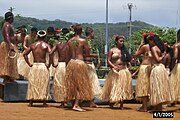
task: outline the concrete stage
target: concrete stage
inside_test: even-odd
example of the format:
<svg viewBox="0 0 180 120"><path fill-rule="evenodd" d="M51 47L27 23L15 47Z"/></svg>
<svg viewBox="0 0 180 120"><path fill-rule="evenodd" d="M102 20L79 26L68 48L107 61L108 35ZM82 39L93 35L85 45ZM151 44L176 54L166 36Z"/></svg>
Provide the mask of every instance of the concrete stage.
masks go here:
<svg viewBox="0 0 180 120"><path fill-rule="evenodd" d="M28 85L28 81L26 80L16 80L12 83L8 83L4 86L3 86L0 84L0 96L3 101L10 102L25 101L26 101L26 94ZM53 102L52 86L53 81L51 79L50 82L50 92L49 90L51 98L48 100L52 100ZM105 80L103 79L99 79L100 86L103 87L104 83ZM133 90L135 91L136 80L132 80L132 82ZM95 103L98 103L105 102L107 101L102 101L100 100L95 97ZM0 83L2 83L3 81L2 77L1 79L0 77Z"/></svg>

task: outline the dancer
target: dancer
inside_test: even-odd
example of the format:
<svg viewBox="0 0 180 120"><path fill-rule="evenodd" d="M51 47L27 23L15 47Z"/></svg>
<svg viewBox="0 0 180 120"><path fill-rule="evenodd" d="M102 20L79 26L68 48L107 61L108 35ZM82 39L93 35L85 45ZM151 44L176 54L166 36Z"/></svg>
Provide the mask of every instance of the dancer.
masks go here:
<svg viewBox="0 0 180 120"><path fill-rule="evenodd" d="M99 96L101 93L102 92L101 89L99 82L99 81L96 71L95 66L92 60L92 57L86 57L85 56L85 61L88 65L88 67L89 73L88 71L90 78L90 79L92 82L93 97L94 96L99 97ZM86 37L87 42L89 47L90 47L92 53L93 48L91 47L93 47L92 44L93 41L92 40L94 37L94 30L92 28L88 27L87 27L85 31ZM90 103L90 107L100 107L94 103L94 100L91 100ZM96 58L99 56L96 54L91 53L91 56L95 57Z"/></svg>
<svg viewBox="0 0 180 120"><path fill-rule="evenodd" d="M87 56L90 55L90 50L86 42L86 40L80 37L82 33L82 28L80 24L76 24L74 28L75 36L71 39L68 42L68 43L70 47L71 56L71 60L68 62L66 72L66 82L67 96L66 96L68 101L75 100L75 102L72 109L76 111L86 111L86 110L80 107L79 104L79 100L91 100L93 99L92 88L92 84L89 78L88 70L88 66L87 65L84 61L84 57L83 55Z"/></svg>
<svg viewBox="0 0 180 120"><path fill-rule="evenodd" d="M18 50L16 45L15 47L15 38L13 28L11 24L12 24L14 20L14 16L12 12L6 12L5 15L5 22L2 29L2 33L4 40L1 44L0 47L0 58L1 56L0 65L0 77L4 78L3 84L5 84L9 82L13 82L15 79L19 78L17 67L17 54Z"/></svg>
<svg viewBox="0 0 180 120"><path fill-rule="evenodd" d="M176 59L177 63L176 62L175 66L171 72L170 81L172 85L172 91L174 94L174 99L172 99L176 102L180 102L180 86L179 88L180 84L180 41L179 43L180 39L180 28L177 32L177 35L178 43L177 43L173 46L175 47L174 54L174 58Z"/></svg>
<svg viewBox="0 0 180 120"><path fill-rule="evenodd" d="M64 39L61 39L61 41L60 41L53 46L55 47L53 47L51 52L50 53L51 56L55 56L53 55L56 51L58 55L58 61L57 65L55 59L53 59L52 66L56 68L55 71L55 73L53 79L53 92L54 100L57 102L61 102L61 103L60 107L64 107L66 101L65 97L66 99L66 94L65 81L66 69L66 65L69 61L70 56L69 51L69 49L68 40ZM62 33L63 31L63 36L61 36L61 38L63 38L64 35L65 37L67 33L68 35L68 31L66 34L63 30Z"/></svg>
<svg viewBox="0 0 180 120"><path fill-rule="evenodd" d="M143 57L140 67L139 66L139 70L137 79L136 94L136 99L142 101L142 106L137 110L139 111L146 112L147 110L147 103L149 99L149 88L150 84L148 83L150 83L149 78L150 78L151 62L151 57L152 57L149 44L147 43L149 43L147 39L147 37L149 34L150 33L145 33L141 36L143 36L143 41L142 39L141 43L138 48L134 55L134 62L142 53Z"/></svg>
<svg viewBox="0 0 180 120"><path fill-rule="evenodd" d="M111 71L109 72L104 85L102 92L101 99L109 100L110 104L110 108L111 106L112 108L115 102L120 102L120 108L122 111L123 107L123 101L132 99L132 85L131 74L127 68L132 58L128 52L128 51L125 46L123 41L125 37L116 35L115 37L115 41L116 47L110 49L108 53L108 61L107 59L108 64L111 68Z"/></svg>
<svg viewBox="0 0 180 120"><path fill-rule="evenodd" d="M30 100L29 105L30 107L34 105L33 104L34 100L38 100L43 101L43 106L47 106L46 101L48 99L49 87L49 74L48 69L50 65L50 63L48 64L46 64L46 53L50 53L51 50L49 45L45 42L44 41L44 40L46 36L46 31L42 30L41 30L37 32L38 37L38 41L30 45L31 46L27 49L25 51L23 55L27 63L31 68L30 67L30 71L28 75L28 84L27 97L26 95L27 100ZM29 62L28 54L32 51L33 56L34 58L34 62L33 64Z"/></svg>
<svg viewBox="0 0 180 120"><path fill-rule="evenodd" d="M150 76L150 102L153 107L154 105L154 109L157 110L162 110L162 104L166 104L171 102L172 100L172 96L170 90L169 77L164 65L162 63L164 56L165 58L166 53L164 47L164 43L160 40L158 36L153 34L150 34L148 37L150 48L151 46L152 58L152 65L153 65Z"/></svg>

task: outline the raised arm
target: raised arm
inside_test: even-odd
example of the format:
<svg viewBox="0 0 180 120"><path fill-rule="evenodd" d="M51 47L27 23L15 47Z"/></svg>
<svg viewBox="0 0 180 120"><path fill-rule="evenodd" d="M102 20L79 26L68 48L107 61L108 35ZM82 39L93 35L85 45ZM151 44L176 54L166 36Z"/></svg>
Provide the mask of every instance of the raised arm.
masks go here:
<svg viewBox="0 0 180 120"><path fill-rule="evenodd" d="M166 54L167 53L162 53L162 56L159 56L155 47L153 47L151 48L152 54L157 62L161 62L165 56Z"/></svg>

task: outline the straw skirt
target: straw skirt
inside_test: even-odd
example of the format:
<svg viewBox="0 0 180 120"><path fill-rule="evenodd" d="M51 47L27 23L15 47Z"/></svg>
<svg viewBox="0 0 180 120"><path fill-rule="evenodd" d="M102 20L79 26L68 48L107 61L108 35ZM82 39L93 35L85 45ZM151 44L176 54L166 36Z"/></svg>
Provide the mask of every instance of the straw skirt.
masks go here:
<svg viewBox="0 0 180 120"><path fill-rule="evenodd" d="M30 69L29 65L27 64L23 56L23 53L19 53L17 63L19 76L20 75L26 78L27 78L29 73ZM31 51L30 54L29 53L28 58L31 64L32 63L33 65L33 56Z"/></svg>
<svg viewBox="0 0 180 120"><path fill-rule="evenodd" d="M67 95L66 97L67 101L75 99L80 100L91 100L93 99L92 84L90 78L89 80L88 68L87 64L83 61L81 60L77 60L71 59L68 64L66 70L66 80L65 85L66 83L66 89Z"/></svg>
<svg viewBox="0 0 180 120"><path fill-rule="evenodd" d="M14 58L10 58L8 57L8 53L10 50L10 49L7 43L3 41L0 46L0 77L3 77L7 76L11 78L12 79L17 79L19 78L17 64L17 56Z"/></svg>
<svg viewBox="0 0 180 120"><path fill-rule="evenodd" d="M138 99L142 97L149 96L149 95L150 79L149 81L150 77L151 66L149 65L140 65L139 71L137 79L136 90L136 98L138 98Z"/></svg>
<svg viewBox="0 0 180 120"><path fill-rule="evenodd" d="M173 101L180 102L180 63L177 63L173 69L171 73L170 80L171 90L173 97Z"/></svg>
<svg viewBox="0 0 180 120"><path fill-rule="evenodd" d="M53 80L53 92L54 100L57 102L61 102L65 101L66 95L65 81L66 67L66 63L64 62L59 62L57 68L55 70L55 74Z"/></svg>
<svg viewBox="0 0 180 120"><path fill-rule="evenodd" d="M28 84L27 97L26 95L27 100L47 100L49 96L49 73L47 68L44 63L34 63L32 67L31 66L30 71L28 77Z"/></svg>
<svg viewBox="0 0 180 120"><path fill-rule="evenodd" d="M89 75L92 85L93 96L95 96L99 97L100 94L101 96L102 90L100 86L99 81L95 68L94 64L92 63L93 64L88 64L88 71Z"/></svg>
<svg viewBox="0 0 180 120"><path fill-rule="evenodd" d="M109 72L105 82L104 86L102 90L102 95L99 97L104 100L109 100L111 102L117 102L125 100L129 100L132 99L132 85L131 74L127 68L125 69L123 69L118 72L114 70L112 70Z"/></svg>
<svg viewBox="0 0 180 120"><path fill-rule="evenodd" d="M152 69L151 71L150 78L150 101L151 105L157 105L163 103L161 104L165 103L168 103L172 101L172 97L170 89L169 78L168 74L163 64L155 64Z"/></svg>

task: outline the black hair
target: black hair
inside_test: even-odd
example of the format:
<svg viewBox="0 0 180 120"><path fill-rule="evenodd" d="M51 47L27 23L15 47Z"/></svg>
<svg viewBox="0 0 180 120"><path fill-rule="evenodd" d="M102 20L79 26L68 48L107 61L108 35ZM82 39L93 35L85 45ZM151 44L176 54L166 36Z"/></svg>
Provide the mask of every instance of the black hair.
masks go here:
<svg viewBox="0 0 180 120"><path fill-rule="evenodd" d="M81 24L77 24L74 26L74 30L75 34L80 35L82 34L82 28Z"/></svg>
<svg viewBox="0 0 180 120"><path fill-rule="evenodd" d="M172 69L172 65L174 54L173 48L172 48L169 46L167 46L166 49L166 53L169 53L170 55L170 67L169 65L171 71Z"/></svg>
<svg viewBox="0 0 180 120"><path fill-rule="evenodd" d="M121 48L121 60L124 62L130 62L132 58L132 57L129 53L126 47L125 46L124 44Z"/></svg>
<svg viewBox="0 0 180 120"><path fill-rule="evenodd" d="M6 12L5 15L5 19L6 21L10 19L14 16L12 12Z"/></svg>
<svg viewBox="0 0 180 120"><path fill-rule="evenodd" d="M47 33L53 33L54 34L55 33L54 28L55 27L48 27L47 29Z"/></svg>
<svg viewBox="0 0 180 120"><path fill-rule="evenodd" d="M153 40L156 46L160 49L163 54L165 50L164 45L164 44L157 35L153 35L155 36L150 36L150 40Z"/></svg>
<svg viewBox="0 0 180 120"><path fill-rule="evenodd" d="M177 39L179 42L180 38L180 28L177 32Z"/></svg>
<svg viewBox="0 0 180 120"><path fill-rule="evenodd" d="M24 25L22 25L21 28L26 28L26 26Z"/></svg>
<svg viewBox="0 0 180 120"><path fill-rule="evenodd" d="M149 44L149 42L147 38L147 36L145 36L144 39L144 44Z"/></svg>
<svg viewBox="0 0 180 120"><path fill-rule="evenodd" d="M32 27L31 30L31 32L37 32L39 30L35 27Z"/></svg>
<svg viewBox="0 0 180 120"><path fill-rule="evenodd" d="M69 29L67 28L62 28L62 32L65 36L68 32L69 34Z"/></svg>
<svg viewBox="0 0 180 120"><path fill-rule="evenodd" d="M177 32L177 34L180 34L180 28Z"/></svg>
<svg viewBox="0 0 180 120"><path fill-rule="evenodd" d="M93 29L90 27L86 27L85 33L87 37L88 36L93 32Z"/></svg>

